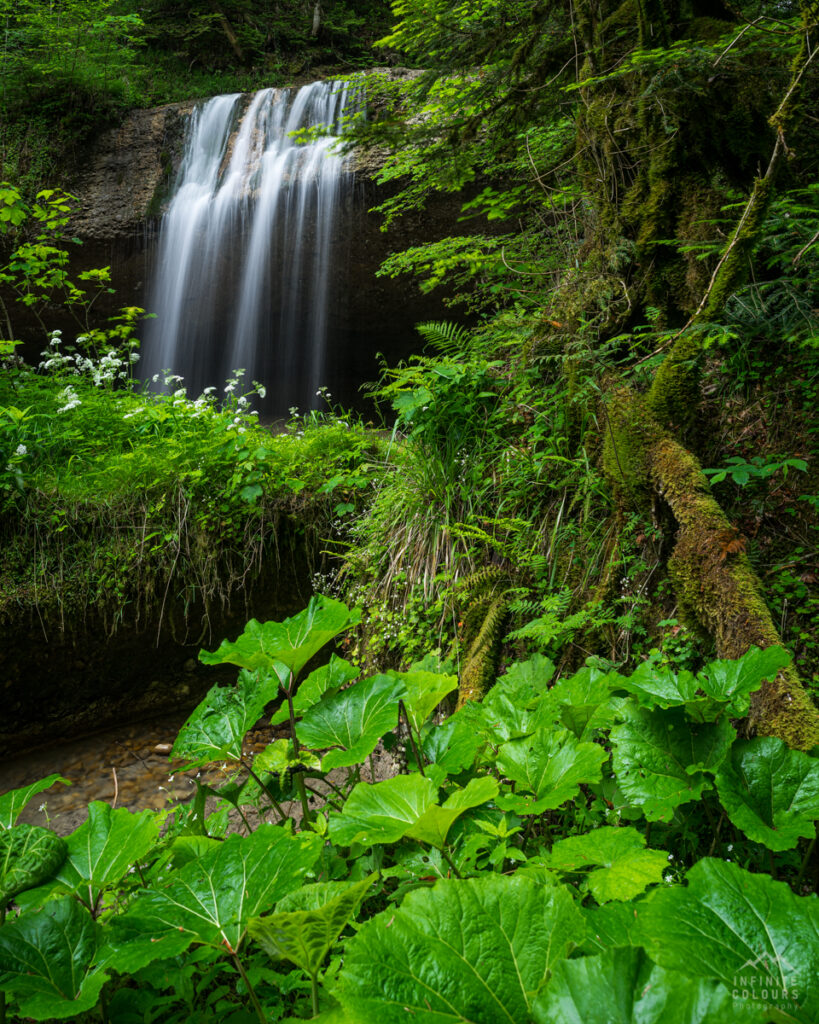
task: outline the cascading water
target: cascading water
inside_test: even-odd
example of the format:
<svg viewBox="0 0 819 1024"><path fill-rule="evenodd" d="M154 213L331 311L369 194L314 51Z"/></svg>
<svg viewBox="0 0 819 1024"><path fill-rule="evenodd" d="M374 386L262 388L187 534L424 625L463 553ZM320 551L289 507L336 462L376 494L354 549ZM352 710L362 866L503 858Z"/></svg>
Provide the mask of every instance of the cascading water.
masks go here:
<svg viewBox="0 0 819 1024"><path fill-rule="evenodd" d="M296 90L264 90L255 94L246 107L242 95L218 96L193 112L175 192L161 224L158 256L146 306L157 318L148 322L143 352L143 374L149 380L167 370L182 377L191 397L209 386L220 386L235 368L246 370L245 380L262 382L268 391L267 410L280 415L296 404L303 409L316 405L316 390L323 384L329 319L333 301L332 270L336 212L344 193L352 188L353 176L344 169L344 157L332 152L333 135L298 143L288 133L322 124L336 131L351 102L346 85L320 81Z"/></svg>

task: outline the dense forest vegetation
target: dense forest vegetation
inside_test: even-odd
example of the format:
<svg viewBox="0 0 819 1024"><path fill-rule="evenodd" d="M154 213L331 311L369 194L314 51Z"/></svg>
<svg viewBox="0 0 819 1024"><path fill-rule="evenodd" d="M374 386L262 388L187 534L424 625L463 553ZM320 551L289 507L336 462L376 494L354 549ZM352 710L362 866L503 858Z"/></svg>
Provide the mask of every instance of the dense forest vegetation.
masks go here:
<svg viewBox="0 0 819 1024"><path fill-rule="evenodd" d="M189 770L222 760L237 773L219 792L200 784L194 802L156 814L92 803L88 823L66 838L17 820L26 803L57 780L0 796L0 1013L36 1020L406 1022L697 1024L819 1021L819 451L819 9L810 1L700 3L695 0L398 0L394 2L1 0L3 34L0 345L0 619L106 635L125 628L156 628L175 606L199 630L223 603L244 600L286 543L309 552L317 597L285 623L251 621L236 641L205 643L201 661L240 669L235 687L213 687L179 733L172 764ZM68 185L92 136L134 106L362 70L357 84L367 98L339 144L378 154L384 228L443 193L458 196L466 232L394 253L379 273L413 276L421 291L444 294L451 320L419 324L419 354L368 384L369 410L296 411L280 431L260 426L238 368L221 399L187 395L179 380L152 398L135 378L141 310L129 305L109 324L93 319L93 296L112 285L105 271L73 271ZM16 301L40 316L46 350L37 371L14 357ZM283 731L251 761L242 740L261 718ZM75 311L80 337L63 339L47 322L57 303ZM394 749L401 771L376 782L375 749ZM310 659L334 640L337 650L318 668Z"/></svg>

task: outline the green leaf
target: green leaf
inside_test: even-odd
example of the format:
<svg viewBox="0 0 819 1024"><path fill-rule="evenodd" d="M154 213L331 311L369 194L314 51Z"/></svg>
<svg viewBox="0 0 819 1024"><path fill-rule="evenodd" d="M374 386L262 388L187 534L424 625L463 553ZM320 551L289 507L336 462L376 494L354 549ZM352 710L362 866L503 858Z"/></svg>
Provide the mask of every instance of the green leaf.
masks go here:
<svg viewBox="0 0 819 1024"><path fill-rule="evenodd" d="M95 925L88 911L70 896L49 903L46 908L37 913L24 915L0 927L0 989L13 993L18 1002L21 1016L37 1020L75 1018L94 1007L107 977L105 971L91 966L96 950Z"/></svg>
<svg viewBox="0 0 819 1024"><path fill-rule="evenodd" d="M429 716L442 700L458 686L457 676L425 671L416 670L407 672L390 672L389 674L403 681L406 688L406 695L403 699L412 729L417 736Z"/></svg>
<svg viewBox="0 0 819 1024"><path fill-rule="evenodd" d="M641 706L649 708L659 707L664 709L682 706L697 699L698 682L692 673L684 670L678 673L667 666L658 665L652 662L644 662L628 677L618 676L617 687L635 696Z"/></svg>
<svg viewBox="0 0 819 1024"><path fill-rule="evenodd" d="M474 1024L517 1024L531 1019L532 1004L554 967L584 935L583 918L565 887L543 886L528 878L491 875L476 879L439 881L431 888L412 891L398 909L384 912L364 925L347 947L337 994L348 1015L359 1024L405 1024L410 1020L425 1022L465 1021Z"/></svg>
<svg viewBox="0 0 819 1024"><path fill-rule="evenodd" d="M294 714L300 716L324 696L333 696L345 685L358 677L359 671L347 661L333 654L327 664L311 672L304 681L300 683L293 699ZM286 699L271 719L271 724L274 725L289 721L289 709Z"/></svg>
<svg viewBox="0 0 819 1024"><path fill-rule="evenodd" d="M726 718L716 723L697 724L688 719L683 708L650 711L639 707L624 708L625 722L613 728L610 735L614 745L613 764L620 788L630 803L641 807L649 820L668 820L677 806L697 799L712 785L704 772L716 770L723 761L735 737L735 732Z"/></svg>
<svg viewBox="0 0 819 1024"><path fill-rule="evenodd" d="M341 750L331 750L322 760L323 772L342 766L357 764L373 751L382 735L396 727L398 722L398 701L407 693L402 680L386 675L378 675L357 683L332 697L325 697L308 710L296 730L299 741L314 750L338 746Z"/></svg>
<svg viewBox="0 0 819 1024"><path fill-rule="evenodd" d="M28 906L41 905L50 890L73 892L91 912L96 911L103 891L123 878L131 866L144 857L157 844L162 817L149 810L135 814L124 808L113 810L108 803L93 801L88 808L89 812L87 820L67 838L67 856L47 889L32 890L21 897L21 905Z"/></svg>
<svg viewBox="0 0 819 1024"><path fill-rule="evenodd" d="M41 827L21 824L0 832L0 912L4 909L10 900L22 891L39 885L54 874L66 857L67 847L64 840L49 830Z"/></svg>
<svg viewBox="0 0 819 1024"><path fill-rule="evenodd" d="M677 971L665 970L655 964L639 949L614 949L599 955L564 961L556 964L551 981L535 1006L534 1021L538 1024L724 1024L729 1021L738 1024L765 1024L765 1017L758 1010L744 1011L726 986L712 979L692 978Z"/></svg>
<svg viewBox="0 0 819 1024"><path fill-rule="evenodd" d="M612 696L613 681L621 678L614 673L605 674L594 668L585 667L569 678L558 683L550 692L550 699L559 710L555 717L579 739L589 739L594 731L609 728L616 720L623 704L623 700Z"/></svg>
<svg viewBox="0 0 819 1024"><path fill-rule="evenodd" d="M140 927L146 935L161 938L167 931L187 935L187 942L194 941L234 951L238 950L244 937L248 920L274 904L287 893L297 888L320 854L323 842L317 834L304 832L295 835L281 827L264 824L248 836L231 835L214 849L172 873L161 886L141 891L121 919Z"/></svg>
<svg viewBox="0 0 819 1024"><path fill-rule="evenodd" d="M633 903L612 902L601 906L581 907L586 923L587 937L582 947L584 952L595 954L611 949L636 945L632 940L631 934L635 924L638 911Z"/></svg>
<svg viewBox="0 0 819 1024"><path fill-rule="evenodd" d="M753 874L722 860L706 858L698 862L687 874L688 886L655 890L641 906L634 932L635 942L641 944L659 965L672 969L684 964L688 974L719 979L731 989L748 994L742 1001L762 1004L771 1012L776 1010L776 1020L815 1024L819 1012L819 899L795 897L789 886L761 874Z"/></svg>
<svg viewBox="0 0 819 1024"><path fill-rule="evenodd" d="M731 821L751 839L777 851L793 849L801 838L810 838L815 834L816 822L819 817L819 761L799 751L790 749L779 739L772 737L759 737L754 739L737 742L717 773L715 779L720 799Z"/></svg>
<svg viewBox="0 0 819 1024"><path fill-rule="evenodd" d="M12 827L25 807L32 798L57 783L71 785L70 781L57 774L53 774L32 784L6 793L0 796L0 830Z"/></svg>
<svg viewBox="0 0 819 1024"><path fill-rule="evenodd" d="M506 743L500 748L497 759L498 768L509 778L518 783L518 788L534 794L536 799L515 795L499 798L498 805L521 814L539 814L548 809L554 809L576 795L579 784L601 781L601 764L607 757L606 751L597 744L580 742L567 730L552 730L540 729L530 737Z"/></svg>
<svg viewBox="0 0 819 1024"><path fill-rule="evenodd" d="M709 663L697 676L698 684L705 694L713 699L726 705L727 713L733 717L744 717L750 708L750 694L756 691L766 679L774 679L780 670L790 664L791 656L783 647L773 646L762 650L752 646L741 658L734 660L720 660Z"/></svg>
<svg viewBox="0 0 819 1024"><path fill-rule="evenodd" d="M281 623L275 622L259 623L256 619L248 622L245 630L234 643L225 640L215 652L200 651L200 660L206 664L231 663L247 669L272 668L275 662L283 663L296 678L309 660L324 646L344 630L359 621L360 613L356 610L350 611L345 604L322 596L313 596L305 610Z"/></svg>
<svg viewBox="0 0 819 1024"><path fill-rule="evenodd" d="M438 726L427 726L422 732L421 740L424 757L430 762L438 765L447 775L453 775L470 768L474 765L477 752L482 742L481 737L459 711Z"/></svg>
<svg viewBox="0 0 819 1024"><path fill-rule="evenodd" d="M274 671L260 669L252 672L247 670L240 671L236 687L213 686L178 732L170 757L186 760L186 768L195 767L217 760L240 760L242 756L242 744L245 735L261 717L265 707L278 694L279 678Z"/></svg>
<svg viewBox="0 0 819 1024"><path fill-rule="evenodd" d="M495 798L500 790L497 781L488 775L478 778L473 778L464 789L458 790L451 794L442 806L435 804L429 807L419 819L405 833L406 837L442 849L445 845L448 832L451 826L466 810L474 808Z"/></svg>
<svg viewBox="0 0 819 1024"><path fill-rule="evenodd" d="M431 780L416 774L402 775L373 784L362 782L354 787L344 806L342 813L330 812L329 829L331 839L340 846L349 846L355 842L365 845L396 843L413 824L419 820L428 808L436 802L437 789Z"/></svg>
<svg viewBox="0 0 819 1024"><path fill-rule="evenodd" d="M274 913L266 917L251 918L248 925L248 934L258 942L271 958L289 960L311 976L316 975L330 950L378 875L373 874L350 886L317 909Z"/></svg>
<svg viewBox="0 0 819 1024"><path fill-rule="evenodd" d="M505 675L500 677L480 704L467 705L460 713L477 729L484 733L494 744L529 735L552 719L550 712L556 705L547 686L554 671L553 662L537 654L530 661L514 664Z"/></svg>
<svg viewBox="0 0 819 1024"><path fill-rule="evenodd" d="M268 745L265 749L255 756L253 764L255 773L263 772L281 775L290 768L299 767L315 770L320 768L320 758L309 750L301 750L298 756L295 755L292 741L286 738L281 738Z"/></svg>
<svg viewBox="0 0 819 1024"><path fill-rule="evenodd" d="M575 836L554 842L548 862L552 868L563 871L576 872L591 865L600 867L590 872L588 878L590 890L599 904L614 900L630 900L644 891L649 885L661 882L668 862L666 852L645 849L645 837L634 828L602 827L580 836Z"/></svg>

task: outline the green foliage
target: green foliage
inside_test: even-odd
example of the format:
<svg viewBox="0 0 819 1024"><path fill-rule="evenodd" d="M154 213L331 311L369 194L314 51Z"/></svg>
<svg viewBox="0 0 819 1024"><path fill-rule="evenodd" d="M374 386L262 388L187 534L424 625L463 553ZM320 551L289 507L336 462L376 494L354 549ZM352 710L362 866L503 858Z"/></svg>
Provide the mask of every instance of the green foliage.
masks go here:
<svg viewBox="0 0 819 1024"><path fill-rule="evenodd" d="M305 611L281 623L251 621L237 640L203 656L238 665L240 682L234 691L207 696L183 730L211 716L229 721L230 745L204 744L197 756L240 756L250 776L215 791L200 784L191 808L133 814L94 802L87 821L63 842L46 830L13 824L13 816L41 786L6 795L5 830L0 833L0 885L14 916L0 927L0 988L12 1001L12 1012L44 1020L92 1009L103 997L110 1013L137 989L146 1020L303 1018L372 1021L404 1020L409 1007L420 1019L595 1021L603 991L615 1020L714 1024L725 1016L755 1024L774 1018L808 1024L816 1010L815 898L798 898L785 883L705 855L717 848L751 864L763 843L798 890L805 872L788 852L807 839L819 810L815 759L767 738L736 742L728 718L783 660L780 648L706 665L696 677L649 661L630 677L589 667L554 681L555 665L540 654L510 667L480 704L470 704L439 725L429 718L455 681L430 658L409 670L365 678L336 655L305 679L301 700L290 673L357 619L342 603L318 597ZM376 782L361 781L362 763L378 739L394 741L399 703L404 702L418 760L404 773ZM242 754L243 733L261 719L279 687L285 691L291 733L254 757ZM287 816L307 778L326 783L324 803ZM747 837L708 824L719 804ZM235 808L244 833L225 835L226 808ZM244 811L252 805L259 817L254 831ZM206 814L205 797L216 796L216 809Z"/></svg>

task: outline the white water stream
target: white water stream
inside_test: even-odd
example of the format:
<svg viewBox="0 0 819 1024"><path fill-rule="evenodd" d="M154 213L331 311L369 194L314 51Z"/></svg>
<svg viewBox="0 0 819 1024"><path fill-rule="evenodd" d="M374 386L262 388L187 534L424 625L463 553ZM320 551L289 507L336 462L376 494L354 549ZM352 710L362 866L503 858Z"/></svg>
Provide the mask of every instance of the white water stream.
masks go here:
<svg viewBox="0 0 819 1024"><path fill-rule="evenodd" d="M248 106L241 94L215 97L192 113L174 196L161 223L158 254L146 308L157 315L145 331L142 374L147 380L166 371L182 376L191 398L210 385L220 389L233 369L245 369L244 385L255 379L268 388L267 408L281 415L293 404L306 409L316 404L315 390L322 384L333 299L332 268L336 215L340 200L354 182L342 156L332 152L333 134L302 143L289 137L290 132L323 124L332 134L351 105L348 87L331 82L316 82L296 90L267 89L253 95Z"/></svg>

